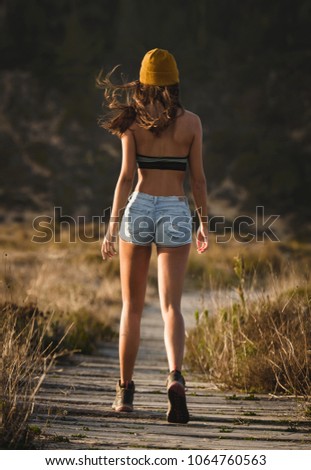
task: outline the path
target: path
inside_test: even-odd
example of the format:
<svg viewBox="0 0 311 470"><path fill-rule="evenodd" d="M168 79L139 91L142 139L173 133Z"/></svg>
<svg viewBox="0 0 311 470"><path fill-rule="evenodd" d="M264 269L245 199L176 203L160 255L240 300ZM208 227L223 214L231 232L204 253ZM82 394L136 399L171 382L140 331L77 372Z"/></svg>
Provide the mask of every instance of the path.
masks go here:
<svg viewBox="0 0 311 470"><path fill-rule="evenodd" d="M118 370L117 344L106 344L97 356L76 356L73 363L56 367L53 373L47 379L38 397L32 422L41 428L44 447L48 449L179 449L311 449L311 423L303 417L302 404L292 398L275 398L268 395L256 395L256 400L246 400L247 396L238 393L236 397L229 393L220 392L213 384L197 379L186 371L188 406L192 420L186 425L167 424L165 417L167 402L165 387L167 368L166 358L163 343L163 328L157 300L150 305L146 306L142 323L142 341L135 374L135 380L137 392L135 396L135 412L127 414L118 414L111 410ZM192 313L195 307L193 297L185 295L183 302L187 328L192 324Z"/></svg>

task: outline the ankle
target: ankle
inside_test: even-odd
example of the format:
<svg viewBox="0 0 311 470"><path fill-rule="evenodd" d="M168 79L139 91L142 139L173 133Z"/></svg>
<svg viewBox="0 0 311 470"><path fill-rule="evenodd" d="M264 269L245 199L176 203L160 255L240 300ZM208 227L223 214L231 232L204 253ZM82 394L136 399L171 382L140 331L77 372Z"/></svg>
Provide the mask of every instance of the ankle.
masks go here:
<svg viewBox="0 0 311 470"><path fill-rule="evenodd" d="M185 387L185 380L180 370L176 369L173 369L168 375L167 379L166 384L168 388L174 383L177 382Z"/></svg>
<svg viewBox="0 0 311 470"><path fill-rule="evenodd" d="M119 383L120 387L128 389L128 388L132 388L134 385L134 384L133 380L120 381L122 380L120 378Z"/></svg>

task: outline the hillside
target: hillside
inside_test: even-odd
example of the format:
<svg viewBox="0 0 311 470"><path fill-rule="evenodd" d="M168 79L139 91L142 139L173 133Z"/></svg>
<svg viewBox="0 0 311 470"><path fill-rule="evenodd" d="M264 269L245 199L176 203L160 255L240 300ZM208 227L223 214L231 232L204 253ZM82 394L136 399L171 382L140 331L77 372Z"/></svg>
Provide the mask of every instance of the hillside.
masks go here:
<svg viewBox="0 0 311 470"><path fill-rule="evenodd" d="M146 51L154 47L168 48L175 56L180 68L182 101L185 107L199 114L202 120L204 132L204 159L212 214L221 214L231 219L240 214L254 214L257 206L264 206L266 214L279 214L292 233L303 238L309 237L311 231L307 224L311 194L310 123L310 22L311 9L308 1L290 2L205 1L183 2L171 1L168 7L163 0L159 1L152 21L147 22L147 8L142 9L140 0L130 5L122 0L114 2L96 0L89 5L79 0L72 2L56 1L51 4L39 1L5 0L0 7L0 50L2 59L0 69L0 214L1 220L30 218L39 213L52 214L54 206L62 206L63 214L92 216L101 214L111 203L121 161L119 141L99 128L96 121L101 112L101 94L95 87L95 78L102 67L106 72L119 63L127 79L136 79L141 58ZM161 16L162 7L167 9L167 15Z"/></svg>

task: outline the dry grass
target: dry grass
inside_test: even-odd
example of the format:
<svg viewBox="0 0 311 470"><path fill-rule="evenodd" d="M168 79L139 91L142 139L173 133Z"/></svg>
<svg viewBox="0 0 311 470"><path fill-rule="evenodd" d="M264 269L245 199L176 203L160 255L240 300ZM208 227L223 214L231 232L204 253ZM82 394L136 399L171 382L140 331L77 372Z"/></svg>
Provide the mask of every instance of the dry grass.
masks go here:
<svg viewBox="0 0 311 470"><path fill-rule="evenodd" d="M28 420L33 410L35 398L47 374L57 358L65 352L60 350L63 338L55 345L46 343L46 333L53 317L44 318L42 313L31 307L23 308L8 304L1 307L1 337L2 379L1 397L2 409L1 448L8 449L27 448L31 446L32 433L28 425Z"/></svg>
<svg viewBox="0 0 311 470"><path fill-rule="evenodd" d="M221 386L237 388L246 391L282 392L309 397L311 393L311 287L307 271L304 275L302 267L298 275L291 267L281 278L270 272L270 287L262 291L245 291L245 269L242 258L236 257L234 267L238 282L237 289L239 301L229 301L218 307L216 312L212 314L206 310L196 313L197 326L190 333L187 339L187 350L186 361L192 369L201 371Z"/></svg>
<svg viewBox="0 0 311 470"><path fill-rule="evenodd" d="M93 352L99 342L115 335L114 326L120 307L120 287L118 277L118 259L114 260L108 264L99 263L100 255L98 245L81 243L69 244L66 239L60 244L51 243L44 245L31 243L31 229L23 226L2 226L0 238L2 257L0 280L0 289L2 368L2 389L1 393L2 413L1 445L5 448L29 448L32 432L27 425L28 419L32 412L35 397L44 379L58 356L68 350L78 349L86 353Z"/></svg>
<svg viewBox="0 0 311 470"><path fill-rule="evenodd" d="M35 233L31 225L13 224L1 226L0 239L0 246L2 254L2 268L0 274L0 302L9 301L21 306L34 305L42 312L54 311L55 336L59 339L67 325L74 321L75 326L67 340L73 339L69 347L81 349L85 352L91 352L90 344L95 344L103 336L111 336L113 330L116 330L121 309L121 290L119 274L119 255L103 263L100 252L100 241L68 243L69 232L61 232L61 243L50 242L45 244L32 242L32 237ZM209 251L201 256L197 254L194 241L190 254L185 285L186 289L210 289L227 288L236 285L236 278L231 260L236 256L244 256L246 279L262 284L266 277L268 263L275 274L281 272L288 256L294 256L298 263L305 254L306 248L298 244L264 243L242 244L235 241L224 244L216 244L215 236L211 235ZM153 296L157 294L157 259L155 247L153 247L148 279L148 284L146 302L151 301ZM96 341L89 340L92 331L97 331ZM86 230L88 235L93 232L90 225Z"/></svg>
<svg viewBox="0 0 311 470"><path fill-rule="evenodd" d="M113 336L121 305L121 297L118 259L116 258L105 264L101 262L99 244L91 243L69 243L66 239L61 243L35 244L31 242L32 231L23 227L7 227L1 232L0 245L2 249L2 263L0 277L0 303L8 302L24 307L35 305L38 310L44 313L53 312L53 321L49 329L50 339L54 334L56 343L64 332L68 324L74 323L74 327L66 338L66 346L76 349L80 349L86 353L92 352L101 339Z"/></svg>
<svg viewBox="0 0 311 470"><path fill-rule="evenodd" d="M32 237L35 233L31 225L19 224L1 225L0 238L0 247L2 259L0 277L0 301L9 300L20 305L34 304L43 312L52 310L62 318L68 318L70 322L75 314L80 318L85 315L105 324L113 326L120 315L121 301L121 290L119 274L119 255L115 256L112 260L103 261L100 252L100 241L68 243L69 234L65 230L61 234L62 243L32 243ZM248 282L262 284L267 278L267 265L276 275L283 271L289 257L301 264L306 256L310 256L310 246L305 246L296 242L276 243L260 243L242 244L233 240L229 243L222 244L216 243L215 235L210 235L210 250L202 255L197 254L194 241L190 254L186 278L186 289L204 289L227 288L236 284L236 277L232 264L233 256L242 256L245 264L245 276ZM147 303L157 292L157 259L155 247L153 247L148 278ZM86 231L88 236L93 231L90 225Z"/></svg>
<svg viewBox="0 0 311 470"><path fill-rule="evenodd" d="M91 243L68 243L68 234L62 233L62 243L35 244L31 240L33 233L32 227L17 224L1 226L0 241L2 260L0 279L0 305L2 309L2 394L4 426L2 436L5 447L24 447L31 436L26 423L32 411L35 395L57 356L59 342L63 348L78 349L89 354L103 338L110 339L116 330L121 308L121 294L119 274L119 255L104 263L101 258L99 241ZM263 388L306 394L309 386L310 312L309 291L298 276L269 277L270 287L269 296L261 294L254 300L249 299L245 291L245 284L257 289L265 281L268 263L273 273L280 273L286 264L286 258L293 255L300 265L307 250L299 244L263 244L243 245L234 243L219 246L211 236L211 248L205 255L198 255L193 244L188 265L186 284L193 289L238 288L240 301L228 307L219 308L219 315L197 314L197 327L188 337L188 361L191 366L215 378L218 382L250 390ZM157 256L153 246L149 275L146 302L157 294ZM231 260L236 255L244 255L245 263L242 272L235 272Z"/></svg>
<svg viewBox="0 0 311 470"><path fill-rule="evenodd" d="M286 269L288 269L288 261L294 266L298 266L308 263L311 257L311 245L293 241L256 243L256 242L244 244L233 240L225 244L220 244L216 242L216 238L212 233L209 238L210 244L209 250L204 255L197 255L194 243L190 253L187 275L187 280L189 285L196 288L203 288L208 290L221 289L236 285L237 280L232 261L236 256L242 257L244 261L245 277L249 287L254 286L255 283L262 286L266 281L270 283L269 271L272 271L275 275L279 275Z"/></svg>

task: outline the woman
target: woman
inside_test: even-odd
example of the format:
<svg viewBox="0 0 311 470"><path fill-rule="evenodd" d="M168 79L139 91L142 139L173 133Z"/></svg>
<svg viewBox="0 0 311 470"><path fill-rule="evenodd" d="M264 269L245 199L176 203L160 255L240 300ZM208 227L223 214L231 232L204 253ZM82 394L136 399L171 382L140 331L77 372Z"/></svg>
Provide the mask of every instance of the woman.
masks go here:
<svg viewBox="0 0 311 470"><path fill-rule="evenodd" d="M115 191L110 221L101 248L103 259L107 260L116 254L115 243L119 233L120 273L123 304L120 325L119 345L120 377L116 389L116 398L112 407L117 411L132 411L135 388L133 380L133 373L140 340L140 326L145 296L149 263L153 241L156 245L158 264L158 285L161 310L164 323L164 338L170 372L167 379L168 405L167 422L187 423L189 419L185 393L185 382L181 373L183 360L185 332L180 305L186 267L192 240L192 220L188 202L183 189L185 170L189 166L191 186L200 223L197 235L197 252L201 254L208 249L207 200L206 183L202 160L202 129L199 117L183 108L179 99L179 74L174 57L166 50L154 49L146 53L141 64L139 80L118 86L111 83L110 78L112 72L102 80L98 79L98 85L106 90L104 95L112 114L101 121L102 127L119 136L122 143L122 165ZM138 179L135 189L129 196L137 167ZM126 205L122 219L119 212Z"/></svg>

